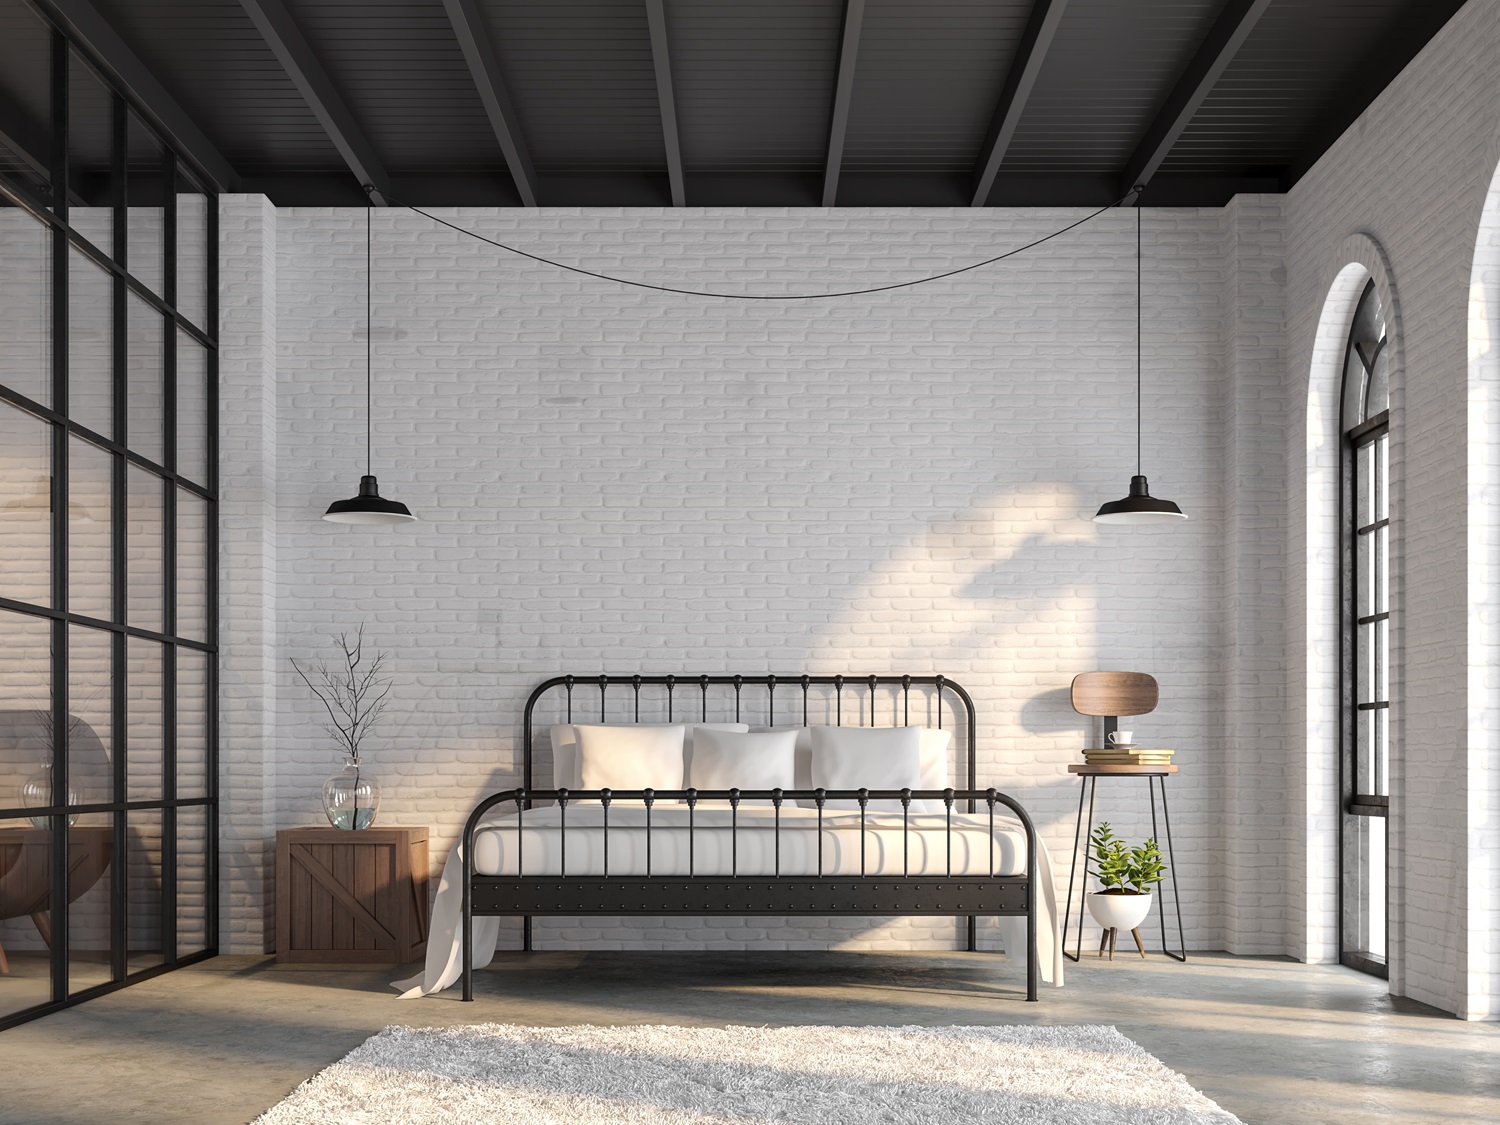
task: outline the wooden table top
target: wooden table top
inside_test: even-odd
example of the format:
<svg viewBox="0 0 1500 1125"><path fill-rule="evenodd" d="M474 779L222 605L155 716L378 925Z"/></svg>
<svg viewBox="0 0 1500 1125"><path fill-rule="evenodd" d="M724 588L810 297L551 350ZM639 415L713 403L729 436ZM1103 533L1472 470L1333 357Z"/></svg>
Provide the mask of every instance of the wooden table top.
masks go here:
<svg viewBox="0 0 1500 1125"><path fill-rule="evenodd" d="M1178 767L1173 764L1139 765L1115 764L1069 764L1068 773L1085 776L1130 775L1165 775L1178 773Z"/></svg>

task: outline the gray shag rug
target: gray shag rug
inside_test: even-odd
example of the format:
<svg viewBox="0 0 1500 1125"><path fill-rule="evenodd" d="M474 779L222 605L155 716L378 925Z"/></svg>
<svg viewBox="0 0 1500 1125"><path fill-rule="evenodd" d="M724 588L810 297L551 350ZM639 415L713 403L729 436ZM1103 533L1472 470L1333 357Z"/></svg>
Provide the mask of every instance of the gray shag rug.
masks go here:
<svg viewBox="0 0 1500 1125"><path fill-rule="evenodd" d="M781 1027L581 1026L550 1028L486 1024L451 1028L387 1027L257 1119L257 1125L471 1123L490 1125L748 1125L759 1122L804 1125L967 1123L1150 1125L1233 1125L1239 1121L1115 1029L1107 1026Z"/></svg>

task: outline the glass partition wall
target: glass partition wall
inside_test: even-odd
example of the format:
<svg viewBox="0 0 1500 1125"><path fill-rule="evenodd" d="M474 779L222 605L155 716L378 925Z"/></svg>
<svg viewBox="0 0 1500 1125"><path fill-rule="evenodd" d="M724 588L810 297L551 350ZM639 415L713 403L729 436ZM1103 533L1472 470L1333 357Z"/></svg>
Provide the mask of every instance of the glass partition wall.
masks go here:
<svg viewBox="0 0 1500 1125"><path fill-rule="evenodd" d="M66 37L27 6L7 2L0 16L14 118L0 134L0 1028L209 955L216 943L216 218L213 194Z"/></svg>

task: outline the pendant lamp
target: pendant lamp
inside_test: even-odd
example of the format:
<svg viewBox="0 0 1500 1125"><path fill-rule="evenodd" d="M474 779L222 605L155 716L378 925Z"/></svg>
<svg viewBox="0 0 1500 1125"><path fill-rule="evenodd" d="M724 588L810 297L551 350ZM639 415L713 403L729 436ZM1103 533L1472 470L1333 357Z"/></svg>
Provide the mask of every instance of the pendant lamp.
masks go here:
<svg viewBox="0 0 1500 1125"><path fill-rule="evenodd" d="M371 217L372 205L367 204L366 218L367 298L366 309L367 381L367 461L366 474L362 476L357 495L349 499L336 501L330 505L322 518L326 521L346 524L387 525L413 522L417 519L403 503L380 497L376 478L371 472L371 449L372 445L371 414L372 388L371 343Z"/></svg>
<svg viewBox="0 0 1500 1125"><path fill-rule="evenodd" d="M1140 197L1144 185L1137 185L1134 190L1137 219L1137 458L1136 473L1131 479L1128 493L1125 498L1103 504L1093 518L1095 522L1118 524L1142 525L1174 522L1188 518L1174 502L1150 496L1147 477L1141 471L1142 397L1142 249Z"/></svg>

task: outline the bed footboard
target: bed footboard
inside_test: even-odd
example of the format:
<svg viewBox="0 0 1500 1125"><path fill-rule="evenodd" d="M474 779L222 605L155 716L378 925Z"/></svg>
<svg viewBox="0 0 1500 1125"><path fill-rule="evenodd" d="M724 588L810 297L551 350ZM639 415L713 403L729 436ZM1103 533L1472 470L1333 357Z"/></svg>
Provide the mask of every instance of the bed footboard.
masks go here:
<svg viewBox="0 0 1500 1125"><path fill-rule="evenodd" d="M619 915L851 915L1022 916L1026 917L1026 999L1037 1001L1036 830L1018 801L994 789L896 790L706 790L574 791L517 789L491 794L472 811L463 833L462 989L465 1002L473 999L473 920L474 916ZM730 874L695 874L690 865L688 875L650 873L651 808L663 801L682 802L689 809L688 839L694 839L693 811L700 801L726 801L731 811L731 839L738 841L738 810L742 801L768 802L775 811L775 865L772 873L739 875L737 846ZM823 874L823 811L827 801L857 801L859 808L860 874ZM818 810L817 874L781 874L781 806L800 799L813 802ZM902 874L865 873L866 810L871 800L902 803ZM911 801L942 801L946 810L947 874L910 873ZM519 875L482 875L475 871L475 834L491 809L514 805ZM609 875L609 809L621 803L646 809L646 874ZM525 814L538 802L555 802L560 813L562 871L556 874L524 875ZM567 874L567 810L573 802L589 801L602 810L603 872ZM959 801L988 816L990 854L987 874L952 874L953 813ZM1013 815L1025 832L1026 873L997 875L994 836L997 809Z"/></svg>

